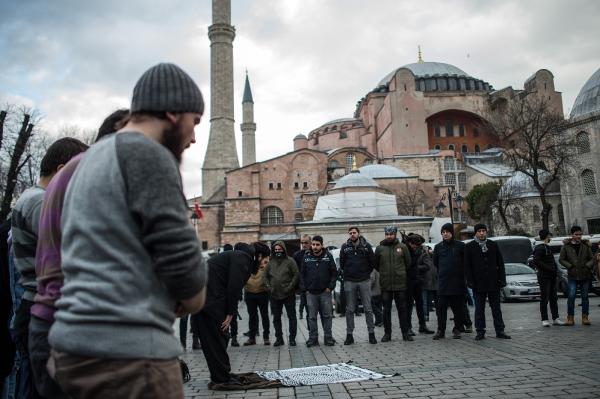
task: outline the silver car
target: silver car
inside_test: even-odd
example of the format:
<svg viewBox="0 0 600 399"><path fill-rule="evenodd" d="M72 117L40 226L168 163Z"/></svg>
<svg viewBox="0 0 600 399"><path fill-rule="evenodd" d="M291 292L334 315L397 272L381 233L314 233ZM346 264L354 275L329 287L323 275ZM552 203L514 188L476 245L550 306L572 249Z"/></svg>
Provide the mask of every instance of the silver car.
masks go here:
<svg viewBox="0 0 600 399"><path fill-rule="evenodd" d="M527 265L519 263L505 263L506 280L507 284L500 292L500 297L502 302L506 302L517 299L539 299L541 294L536 272Z"/></svg>

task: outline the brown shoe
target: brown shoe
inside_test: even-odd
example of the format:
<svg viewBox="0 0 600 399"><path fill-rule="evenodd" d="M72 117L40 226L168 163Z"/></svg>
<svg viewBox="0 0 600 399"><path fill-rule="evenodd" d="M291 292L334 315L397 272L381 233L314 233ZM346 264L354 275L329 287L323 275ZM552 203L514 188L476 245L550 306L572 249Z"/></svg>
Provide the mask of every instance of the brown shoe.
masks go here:
<svg viewBox="0 0 600 399"><path fill-rule="evenodd" d="M569 315L567 316L567 320L564 325L565 326L574 326L574 317L573 315Z"/></svg>
<svg viewBox="0 0 600 399"><path fill-rule="evenodd" d="M249 338L243 345L243 346L247 346L256 345L256 341L255 338Z"/></svg>
<svg viewBox="0 0 600 399"><path fill-rule="evenodd" d="M591 325L588 314L583 314L582 317L582 324L587 326Z"/></svg>

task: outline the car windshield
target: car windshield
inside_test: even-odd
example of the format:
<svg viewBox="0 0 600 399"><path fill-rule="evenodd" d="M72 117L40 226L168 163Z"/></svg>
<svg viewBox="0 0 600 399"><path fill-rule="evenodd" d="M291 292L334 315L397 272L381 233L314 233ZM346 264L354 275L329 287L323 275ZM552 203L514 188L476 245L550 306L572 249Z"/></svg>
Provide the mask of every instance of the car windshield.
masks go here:
<svg viewBox="0 0 600 399"><path fill-rule="evenodd" d="M507 263L509 264L505 264L505 271L506 275L516 275L533 274L536 272L528 266L521 264Z"/></svg>
<svg viewBox="0 0 600 399"><path fill-rule="evenodd" d="M532 246L530 240L524 237L522 238L515 238L494 240L492 236L492 240L498 245L503 258L506 263L525 263L532 254Z"/></svg>

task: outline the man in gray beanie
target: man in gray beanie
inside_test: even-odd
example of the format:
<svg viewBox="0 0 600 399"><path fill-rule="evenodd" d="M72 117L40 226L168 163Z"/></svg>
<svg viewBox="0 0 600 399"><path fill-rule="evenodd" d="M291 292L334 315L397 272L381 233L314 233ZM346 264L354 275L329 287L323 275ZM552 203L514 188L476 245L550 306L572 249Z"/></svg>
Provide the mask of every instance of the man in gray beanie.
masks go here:
<svg viewBox="0 0 600 399"><path fill-rule="evenodd" d="M176 317L198 312L204 304L207 269L198 244L198 239L188 220L187 208L178 167L183 151L195 141L194 129L205 111L201 92L190 76L174 64L158 64L144 73L134 88L129 122L115 134L96 143L83 157L67 189L62 217L62 263L64 281L49 338L53 351L49 362L55 370L54 377L67 395L73 398L183 398L183 388L178 356L181 352L181 346L172 329Z"/></svg>

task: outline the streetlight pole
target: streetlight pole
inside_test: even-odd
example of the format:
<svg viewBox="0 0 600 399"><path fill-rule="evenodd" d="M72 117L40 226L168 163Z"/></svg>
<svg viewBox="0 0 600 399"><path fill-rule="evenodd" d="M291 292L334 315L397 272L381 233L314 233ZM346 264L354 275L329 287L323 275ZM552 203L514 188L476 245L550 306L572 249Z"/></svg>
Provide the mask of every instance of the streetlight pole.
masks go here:
<svg viewBox="0 0 600 399"><path fill-rule="evenodd" d="M448 189L448 200L450 215L451 220L451 224L454 225L453 211L452 200L452 192L450 186Z"/></svg>

